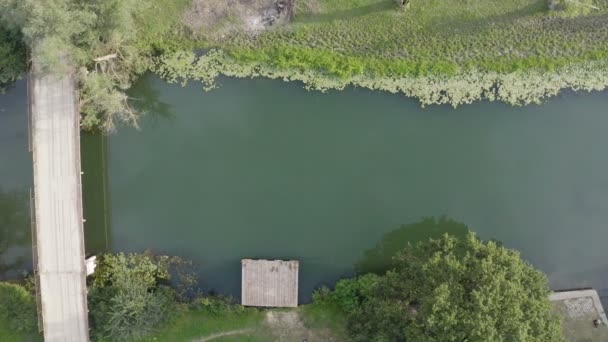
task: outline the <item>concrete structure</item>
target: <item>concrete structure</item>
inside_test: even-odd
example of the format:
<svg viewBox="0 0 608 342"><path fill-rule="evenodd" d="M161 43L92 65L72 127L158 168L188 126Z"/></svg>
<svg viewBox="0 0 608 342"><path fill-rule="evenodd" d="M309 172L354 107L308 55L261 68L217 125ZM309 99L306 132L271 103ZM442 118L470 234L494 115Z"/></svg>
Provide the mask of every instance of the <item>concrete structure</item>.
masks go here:
<svg viewBox="0 0 608 342"><path fill-rule="evenodd" d="M605 313L599 297L597 291L590 289L565 291L550 293L550 299L554 304L556 310L563 318L563 324L564 334L568 340L573 342L584 341L608 341L608 319ZM593 324L597 319L600 323L599 325Z"/></svg>
<svg viewBox="0 0 608 342"><path fill-rule="evenodd" d="M87 276L92 275L95 271L97 265L96 264L96 256L91 256L93 257L90 257L85 260L86 274Z"/></svg>
<svg viewBox="0 0 608 342"><path fill-rule="evenodd" d="M42 326L45 341L78 342L88 341L89 337L82 204L80 156L80 138L79 115L75 83L72 76L38 75L32 73L29 86L31 119L31 134L34 172L35 240L37 259L34 266L38 275L38 281L42 319Z"/></svg>
<svg viewBox="0 0 608 342"><path fill-rule="evenodd" d="M242 305L248 306L267 307L297 307L298 303L298 284L299 262L295 260L288 261L276 260L262 260L242 259Z"/></svg>

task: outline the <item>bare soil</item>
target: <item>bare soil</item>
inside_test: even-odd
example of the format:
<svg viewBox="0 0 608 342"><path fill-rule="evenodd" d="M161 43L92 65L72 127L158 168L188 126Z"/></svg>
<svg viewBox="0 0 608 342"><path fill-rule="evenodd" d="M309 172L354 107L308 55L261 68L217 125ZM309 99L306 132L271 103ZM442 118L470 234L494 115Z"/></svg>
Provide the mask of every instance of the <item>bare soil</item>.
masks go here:
<svg viewBox="0 0 608 342"><path fill-rule="evenodd" d="M327 342L330 341L338 341L329 329L318 329L306 327L299 312L295 310L289 311L268 311L264 322L273 338L273 341L283 342L302 341L314 342L319 341Z"/></svg>
<svg viewBox="0 0 608 342"><path fill-rule="evenodd" d="M182 14L182 21L194 34L211 39L220 39L231 33L239 31L255 34L273 26L285 24L292 18L295 10L295 0L193 0L191 6Z"/></svg>

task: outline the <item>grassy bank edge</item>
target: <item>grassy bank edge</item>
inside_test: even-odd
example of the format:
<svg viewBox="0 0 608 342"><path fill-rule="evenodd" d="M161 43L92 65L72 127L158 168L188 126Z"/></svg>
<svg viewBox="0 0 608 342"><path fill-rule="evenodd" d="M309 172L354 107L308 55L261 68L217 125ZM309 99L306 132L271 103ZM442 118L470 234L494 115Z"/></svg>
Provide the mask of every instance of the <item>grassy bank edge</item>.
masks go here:
<svg viewBox="0 0 608 342"><path fill-rule="evenodd" d="M499 101L514 105L540 104L547 98L558 94L561 90L570 89L577 91L600 91L608 88L608 59L603 59L566 64L551 70L540 68L505 73L472 69L451 75L437 75L390 77L385 76L355 75L347 77L337 77L315 70L295 68L283 69L256 62L243 63L235 60L223 51L215 49L197 57L194 52L180 51L157 60L156 73L170 82L180 82L184 84L191 80L202 82L207 90L216 87L215 79L220 75L242 78L253 77L263 77L288 81L301 81L306 89L323 91L340 90L352 86L403 94L407 96L417 98L423 106L435 104L448 104L454 107L482 100Z"/></svg>
<svg viewBox="0 0 608 342"><path fill-rule="evenodd" d="M148 337L145 341L190 341L203 340L208 337L226 333L243 331L240 333L212 340L223 341L272 341L273 339L265 322L266 313L273 311L277 312L294 311L299 313L306 328L318 330L326 330L342 341L347 341L346 320L338 307L323 303L303 304L297 308L261 309L241 306L242 310L223 313L213 313L203 310L190 308L183 306L179 309L171 320L162 327L153 335Z"/></svg>

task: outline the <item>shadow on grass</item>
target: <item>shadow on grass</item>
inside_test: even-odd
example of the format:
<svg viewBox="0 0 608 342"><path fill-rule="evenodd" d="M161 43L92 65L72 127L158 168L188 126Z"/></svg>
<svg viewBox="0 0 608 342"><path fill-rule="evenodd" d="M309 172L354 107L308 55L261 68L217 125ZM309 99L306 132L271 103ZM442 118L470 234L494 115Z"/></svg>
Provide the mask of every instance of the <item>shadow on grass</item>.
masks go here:
<svg viewBox="0 0 608 342"><path fill-rule="evenodd" d="M409 244L414 244L432 239L438 239L447 234L457 237L465 237L469 230L468 227L464 224L442 216L438 219L431 217L425 218L418 222L401 226L401 227L384 235L380 241L371 249L364 252L363 258L356 263L355 269L358 274L371 273L382 274L391 268L393 256Z"/></svg>
<svg viewBox="0 0 608 342"><path fill-rule="evenodd" d="M440 31L451 32L455 29L465 30L470 29L478 30L483 27L507 23L511 23L513 20L522 18L535 16L542 13L546 13L547 9L544 2L533 2L528 5L509 12L497 15L487 16L476 18L468 18L463 15L459 15L447 17L436 18L430 22L430 28L435 29Z"/></svg>
<svg viewBox="0 0 608 342"><path fill-rule="evenodd" d="M296 16L295 23L318 23L329 22L337 20L341 20L363 16L398 8L396 2L392 0L384 0L379 2L368 5L350 9L322 14L309 14L301 16Z"/></svg>

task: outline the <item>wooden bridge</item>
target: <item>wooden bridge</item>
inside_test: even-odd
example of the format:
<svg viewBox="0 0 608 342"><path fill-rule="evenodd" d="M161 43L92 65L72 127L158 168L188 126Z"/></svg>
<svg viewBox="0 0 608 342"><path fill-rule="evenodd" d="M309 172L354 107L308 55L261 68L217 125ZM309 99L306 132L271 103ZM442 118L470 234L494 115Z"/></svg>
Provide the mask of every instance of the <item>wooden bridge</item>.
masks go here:
<svg viewBox="0 0 608 342"><path fill-rule="evenodd" d="M42 328L45 341L71 341L78 342L89 341L86 276L84 242L81 179L79 114L75 81L72 75L48 75L36 74L35 67L29 78L29 94L31 122L31 145L33 156L34 180L34 216L33 220L34 246L34 266L39 294L39 311L42 317Z"/></svg>

